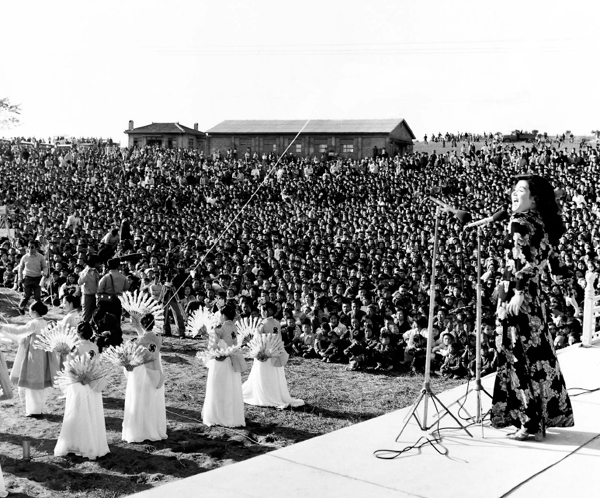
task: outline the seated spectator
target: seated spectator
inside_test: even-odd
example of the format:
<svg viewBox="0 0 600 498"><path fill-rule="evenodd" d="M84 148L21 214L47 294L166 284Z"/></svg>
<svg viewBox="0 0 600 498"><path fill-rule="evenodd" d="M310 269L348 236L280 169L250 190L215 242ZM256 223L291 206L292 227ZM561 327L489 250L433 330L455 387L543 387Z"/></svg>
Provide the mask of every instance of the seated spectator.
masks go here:
<svg viewBox="0 0 600 498"><path fill-rule="evenodd" d="M448 353L445 358L444 362L440 368L440 373L445 377L449 377L453 379L458 379L466 376L467 372L462 363L461 356L462 351L457 343L451 343L448 347Z"/></svg>

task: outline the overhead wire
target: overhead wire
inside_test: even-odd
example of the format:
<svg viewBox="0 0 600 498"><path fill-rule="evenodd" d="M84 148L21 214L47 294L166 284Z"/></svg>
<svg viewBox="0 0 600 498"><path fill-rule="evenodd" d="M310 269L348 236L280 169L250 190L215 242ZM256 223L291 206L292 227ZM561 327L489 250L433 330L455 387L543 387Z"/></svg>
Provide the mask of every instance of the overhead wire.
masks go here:
<svg viewBox="0 0 600 498"><path fill-rule="evenodd" d="M203 256L190 270L185 279L177 289L173 291L171 296L164 305L166 309L174 298L177 296L179 292L186 284L191 277L191 272L196 270L206 259L206 258L215 248L231 227L250 203L256 196L261 189L266 183L271 174L278 166L281 162L282 159L304 130L310 121L310 119L308 119L274 164L269 170L262 181L251 195L244 205L241 207L233 218L222 231ZM170 318L165 317L165 321Z"/></svg>

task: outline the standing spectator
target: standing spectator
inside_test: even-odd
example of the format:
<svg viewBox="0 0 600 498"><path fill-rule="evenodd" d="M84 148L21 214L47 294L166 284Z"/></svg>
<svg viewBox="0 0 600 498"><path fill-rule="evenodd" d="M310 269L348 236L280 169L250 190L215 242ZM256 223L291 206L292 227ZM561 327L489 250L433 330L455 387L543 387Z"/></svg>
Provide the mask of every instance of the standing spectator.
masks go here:
<svg viewBox="0 0 600 498"><path fill-rule="evenodd" d="M97 259L95 255L89 255L86 266L79 276L78 283L81 287L83 316L82 315L82 320L89 323L91 320L96 307L96 296L100 279L100 277L96 267L98 263Z"/></svg>
<svg viewBox="0 0 600 498"><path fill-rule="evenodd" d="M25 307L33 293L35 301L40 302L41 298L41 291L40 282L43 277L47 276L48 270L46 259L43 255L37 252L38 243L35 241L28 242L28 253L22 257L17 268L18 272L18 282L22 284L23 292L23 297L18 305L21 316L25 314Z"/></svg>
<svg viewBox="0 0 600 498"><path fill-rule="evenodd" d="M100 279L97 290L99 307L104 307L105 311L114 315L120 322L122 310L122 307L118 296L120 296L129 289L129 282L125 276L119 271L120 260L116 259L110 259L108 263L109 272Z"/></svg>

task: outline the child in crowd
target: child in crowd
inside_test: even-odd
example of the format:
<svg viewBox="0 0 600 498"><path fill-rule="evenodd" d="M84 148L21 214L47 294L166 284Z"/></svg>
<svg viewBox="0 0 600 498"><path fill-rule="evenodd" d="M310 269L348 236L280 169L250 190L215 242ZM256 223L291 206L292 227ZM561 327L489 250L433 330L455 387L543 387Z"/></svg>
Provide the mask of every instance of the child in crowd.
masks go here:
<svg viewBox="0 0 600 498"><path fill-rule="evenodd" d="M324 322L318 330L317 328L314 346L314 350L320 359L325 359L325 352L330 344L329 335L331 331L330 325Z"/></svg>
<svg viewBox="0 0 600 498"><path fill-rule="evenodd" d="M390 335L387 331L383 331L380 335L379 340L379 345L377 346L376 363L375 370L390 370L394 367L394 363L395 353L394 348L391 344L391 340Z"/></svg>
<svg viewBox="0 0 600 498"><path fill-rule="evenodd" d="M302 325L301 334L293 340L292 347L294 353L305 358L314 358L315 357L314 345L316 336L308 319L305 319Z"/></svg>
<svg viewBox="0 0 600 498"><path fill-rule="evenodd" d="M322 355L322 361L330 363L344 363L346 360L343 350L344 350L342 342L337 333L333 331L330 331L328 336L329 340L329 345Z"/></svg>
<svg viewBox="0 0 600 498"><path fill-rule="evenodd" d="M6 265L6 269L3 276L3 283L4 287L12 288L15 284L15 276L14 267L13 263L7 261Z"/></svg>
<svg viewBox="0 0 600 498"><path fill-rule="evenodd" d="M472 377L470 373L471 371L475 371L476 365L476 336L470 333L467 338L467 344L464 348L461 355L461 364L468 377Z"/></svg>
<svg viewBox="0 0 600 498"><path fill-rule="evenodd" d="M367 367L367 359L366 355L367 351L367 345L365 340L364 333L360 330L354 330L352 333L352 340L350 345L344 350L344 354L348 357L349 363L348 370L361 370Z"/></svg>
<svg viewBox="0 0 600 498"><path fill-rule="evenodd" d="M432 350L433 357L432 364L435 369L439 369L444 363L445 359L448 354L450 345L455 342L454 339L454 335L450 332L444 332L441 339L441 343L433 347Z"/></svg>
<svg viewBox="0 0 600 498"><path fill-rule="evenodd" d="M405 363L411 365L411 373L425 373L426 351L427 339L421 335L418 334L413 337L413 344L411 348L407 347L405 350Z"/></svg>
<svg viewBox="0 0 600 498"><path fill-rule="evenodd" d="M440 369L440 373L447 378L457 379L465 376L467 373L461 362L461 351L459 346L457 343L453 343L448 346L448 351L443 364Z"/></svg>
<svg viewBox="0 0 600 498"><path fill-rule="evenodd" d="M295 352L293 346L294 342L298 339L302 332L302 330L297 326L293 316L288 316L285 321L281 329L281 333L284 346L289 355Z"/></svg>
<svg viewBox="0 0 600 498"><path fill-rule="evenodd" d="M482 344L481 349L481 375L482 377L491 373L495 372L497 368L497 353L495 348L491 347L486 344ZM475 373L474 369L470 371L471 376L474 377L476 372Z"/></svg>

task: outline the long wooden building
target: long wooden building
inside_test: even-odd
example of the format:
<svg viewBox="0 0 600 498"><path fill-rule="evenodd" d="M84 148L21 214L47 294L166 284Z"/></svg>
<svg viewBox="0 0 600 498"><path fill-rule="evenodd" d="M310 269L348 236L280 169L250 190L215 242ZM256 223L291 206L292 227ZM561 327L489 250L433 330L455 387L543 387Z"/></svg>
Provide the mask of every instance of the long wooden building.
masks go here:
<svg viewBox="0 0 600 498"><path fill-rule="evenodd" d="M331 152L342 157L360 159L373 156L374 152L380 153L384 149L391 155L402 154L412 151L412 142L416 137L404 119L380 119L376 120L312 120L308 122L300 120L226 120L207 131L210 152L234 148L242 155L248 148L261 154L265 152L283 153L286 149L296 156L319 156Z"/></svg>
<svg viewBox="0 0 600 498"><path fill-rule="evenodd" d="M337 156L358 159L381 154L385 150L390 156L411 152L413 141L416 137L404 119L374 119L372 120L311 120L307 122L302 120L227 120L210 129L206 133L199 131L197 125L192 129L178 123L155 123L137 128L133 128L133 120L129 124L129 129L124 132L129 135L128 146L157 145L166 148L191 148L204 150L206 156L217 151L224 153L229 149L236 149L240 158L247 150L261 154L272 152L279 155L286 151L298 157L327 155L331 153Z"/></svg>

